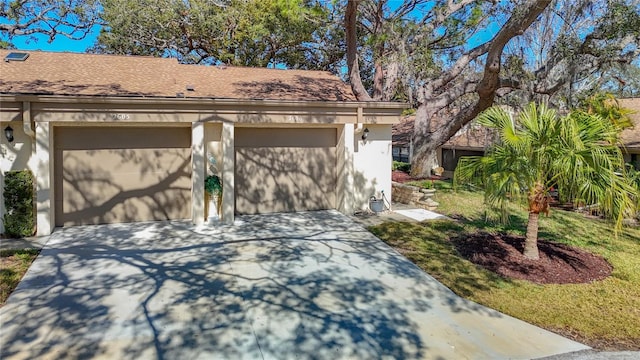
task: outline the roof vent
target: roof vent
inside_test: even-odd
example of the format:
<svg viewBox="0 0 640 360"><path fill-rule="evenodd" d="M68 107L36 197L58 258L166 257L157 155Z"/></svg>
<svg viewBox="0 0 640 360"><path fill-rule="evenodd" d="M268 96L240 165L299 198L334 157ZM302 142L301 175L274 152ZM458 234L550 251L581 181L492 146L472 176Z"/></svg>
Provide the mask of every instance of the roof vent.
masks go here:
<svg viewBox="0 0 640 360"><path fill-rule="evenodd" d="M186 90L189 91L195 91L195 89L194 85L186 85Z"/></svg>
<svg viewBox="0 0 640 360"><path fill-rule="evenodd" d="M29 57L29 53L19 52L11 52L5 56L4 60L5 62L14 61L24 61Z"/></svg>

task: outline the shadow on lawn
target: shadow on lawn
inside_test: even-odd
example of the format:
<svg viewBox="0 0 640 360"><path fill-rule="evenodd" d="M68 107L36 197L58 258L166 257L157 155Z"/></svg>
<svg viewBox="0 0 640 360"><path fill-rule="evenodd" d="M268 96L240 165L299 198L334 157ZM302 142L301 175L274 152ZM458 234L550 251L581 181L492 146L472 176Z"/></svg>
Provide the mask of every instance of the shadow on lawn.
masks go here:
<svg viewBox="0 0 640 360"><path fill-rule="evenodd" d="M315 359L332 358L422 358L430 347L419 331L420 324L410 314L431 312L434 299L445 302L456 312L478 311L494 317L499 314L454 296L448 289L426 280L424 274L362 228L353 229L353 224L334 211L281 216L242 216L237 225L212 228L197 228L182 222L167 222L80 227L57 229L24 280L0 312L3 328L0 338L3 359L15 355L22 357L92 358L98 356L126 359L148 358L165 359L190 358L259 358L264 357Z"/></svg>
<svg viewBox="0 0 640 360"><path fill-rule="evenodd" d="M466 230L461 224L449 221L428 221L420 223L388 222L371 229L375 234L399 251L410 260L443 282L457 294L464 297L468 297L479 291L489 290L497 284L509 283L511 281L489 271L479 272L475 266L461 257L450 239L459 236L464 236Z"/></svg>

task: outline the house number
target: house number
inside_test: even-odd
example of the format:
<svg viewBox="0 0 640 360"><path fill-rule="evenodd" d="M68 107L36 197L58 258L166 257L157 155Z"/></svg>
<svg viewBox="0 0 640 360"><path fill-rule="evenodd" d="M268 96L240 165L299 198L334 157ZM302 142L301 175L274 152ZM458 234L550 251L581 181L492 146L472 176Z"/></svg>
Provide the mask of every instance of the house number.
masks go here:
<svg viewBox="0 0 640 360"><path fill-rule="evenodd" d="M115 114L111 114L112 121L113 120L129 120L130 118L130 114L114 113Z"/></svg>

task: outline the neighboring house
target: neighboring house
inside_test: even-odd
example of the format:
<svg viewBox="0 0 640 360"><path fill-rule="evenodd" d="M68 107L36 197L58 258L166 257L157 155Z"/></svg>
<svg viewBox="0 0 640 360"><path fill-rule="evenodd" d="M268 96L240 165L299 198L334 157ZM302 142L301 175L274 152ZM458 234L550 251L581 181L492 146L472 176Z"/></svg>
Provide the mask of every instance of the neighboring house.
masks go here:
<svg viewBox="0 0 640 360"><path fill-rule="evenodd" d="M460 157L465 156L482 156L487 148L493 141L493 137L490 131L483 127L471 123L464 127L437 150L438 165L442 166L445 170L444 177L452 177ZM406 162L410 162L413 151L411 140L414 129L415 116L407 116L402 119L400 123L393 125L392 140L392 148L393 160ZM439 122L435 121L432 126L438 126Z"/></svg>
<svg viewBox="0 0 640 360"><path fill-rule="evenodd" d="M626 99L619 99L620 106L634 111L635 112L629 115L634 124L634 128L625 129L621 135L621 139L624 145L625 161L633 165L636 169L640 169L640 98L628 98Z"/></svg>
<svg viewBox="0 0 640 360"><path fill-rule="evenodd" d="M328 72L183 65L172 59L143 57L0 50L0 112L0 129L13 129L14 139L11 143L2 133L0 144L0 174L10 170L30 169L36 176L37 235L47 235L56 226L173 219L190 219L197 224L204 222L204 180L208 174L218 174L223 182L221 221L232 223L236 214L333 209L347 213L366 208L370 197L391 192L391 125L399 120L404 104L356 102L349 86ZM0 220L4 214L4 199L0 197ZM28 53L26 60L15 53ZM362 140L366 128L368 137Z"/></svg>
<svg viewBox="0 0 640 360"><path fill-rule="evenodd" d="M412 142L413 128L415 116L404 116L400 122L393 125L392 128L392 156L393 160L407 163L411 162L412 152Z"/></svg>
<svg viewBox="0 0 640 360"><path fill-rule="evenodd" d="M461 156L482 156L486 150L494 141L494 136L487 128L471 123L464 127L453 137L438 149L437 158L440 166L444 167L446 176L451 178ZM630 116L635 126L624 130L621 135L623 146L625 161L633 165L636 169L640 169L640 98L618 99L621 107L635 111ZM411 140L415 117L407 116L402 119L400 123L393 125L392 142L392 148L393 159L397 161L409 162L412 154ZM438 122L434 122L434 126L438 126Z"/></svg>

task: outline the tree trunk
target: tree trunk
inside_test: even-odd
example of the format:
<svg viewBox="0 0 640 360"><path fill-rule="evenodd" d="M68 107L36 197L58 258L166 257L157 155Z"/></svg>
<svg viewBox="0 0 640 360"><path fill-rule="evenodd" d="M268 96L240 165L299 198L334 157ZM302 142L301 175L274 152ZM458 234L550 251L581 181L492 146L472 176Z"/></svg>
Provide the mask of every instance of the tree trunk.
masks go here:
<svg viewBox="0 0 640 360"><path fill-rule="evenodd" d="M411 172L412 176L420 177L429 175L430 170L437 161L436 153L437 147L441 145L432 139L431 126L431 120L434 114L425 103L421 103L418 107L416 114L414 125L414 133L412 139L412 150L413 156L410 160L411 164Z"/></svg>
<svg viewBox="0 0 640 360"><path fill-rule="evenodd" d="M348 0L347 7L345 13L345 30L347 50L347 57L348 75L352 90L355 96L358 101L372 101L372 99L364 87L360 75L357 52L357 35L356 31L357 25L357 9L359 0Z"/></svg>
<svg viewBox="0 0 640 360"><path fill-rule="evenodd" d="M384 72L384 80L383 101L392 101L398 92L399 84L399 77L400 67L399 63L397 59L390 59L388 63ZM404 101L411 103L412 99L409 91L408 98Z"/></svg>
<svg viewBox="0 0 640 360"><path fill-rule="evenodd" d="M526 236L523 254L526 258L534 260L539 260L539 252L537 244L538 237L539 219L539 213L535 212L529 212Z"/></svg>
<svg viewBox="0 0 640 360"><path fill-rule="evenodd" d="M384 86L385 80L384 71L382 63L380 59L375 61L374 68L374 81L373 96L372 96L375 101L384 101Z"/></svg>
<svg viewBox="0 0 640 360"><path fill-rule="evenodd" d="M380 101L384 100L384 93L385 75L382 61L384 56L385 48L385 42L377 38L377 44L374 45L374 71L373 98L376 101ZM374 37L378 37L382 33L383 11L383 2L379 1L377 7L375 16L374 31Z"/></svg>

